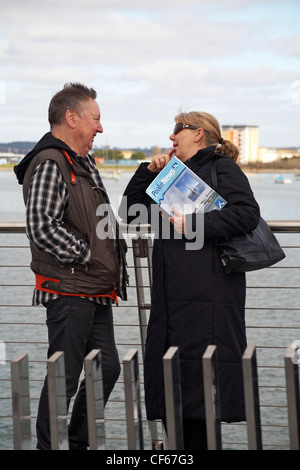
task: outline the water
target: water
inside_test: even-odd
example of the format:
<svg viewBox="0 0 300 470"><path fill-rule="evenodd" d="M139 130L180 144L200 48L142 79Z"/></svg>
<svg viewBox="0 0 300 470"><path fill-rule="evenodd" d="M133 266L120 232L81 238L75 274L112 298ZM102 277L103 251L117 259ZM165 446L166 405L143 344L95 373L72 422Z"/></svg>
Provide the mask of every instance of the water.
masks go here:
<svg viewBox="0 0 300 470"><path fill-rule="evenodd" d="M287 425L287 415L285 405L283 358L285 348L292 340L300 338L300 319L296 311L299 306L299 290L292 289L300 286L300 269L270 269L247 274L248 295L246 316L248 343L257 345L258 362L263 365L259 368L260 397L262 405L263 440L271 447L277 448L288 443L288 431L273 426L279 424ZM30 262L28 250L23 248L7 249L0 248L1 264L7 266L18 265L18 269L0 268L0 291L1 295L0 322L7 322L1 326L0 340L7 343L6 351L8 360L21 353L29 352L32 406L32 416L36 416L36 410L41 383L44 375L47 340L44 308L30 308L32 294L33 276L27 266ZM300 219L299 207L300 181L296 181L291 173L283 176L292 180L291 184L274 184L272 173L251 173L248 177L256 198L260 205L262 216L269 220L290 220ZM134 287L129 292L129 300L123 307L114 309L116 338L121 361L131 344L139 342L139 329L134 325L138 320ZM17 182L12 171L2 171L0 175L0 221L24 221L24 206L21 187ZM119 404L124 398L123 386L121 382L115 388L112 395L113 402L106 407L106 418L111 420L105 431L109 437L107 447L113 449L126 448L126 425L115 421L120 415L124 416L124 404ZM8 364L0 366L0 397L8 397L0 399L0 416L11 416L11 410L9 377L10 373ZM108 179L104 180L113 208L117 210L123 192L132 174L125 171L119 180ZM243 448L243 444L233 446L232 441L243 443L247 442L245 426L241 425L232 426L224 425L222 429L223 447ZM11 417L0 419L0 449L12 449L12 432ZM12 245L21 246L27 243L25 235L2 234L0 245ZM299 266L299 251L293 248L286 249L288 259L283 261L281 265ZM299 234L277 235L282 245L299 245ZM123 440L119 441L113 440L117 434L123 436ZM13 284L21 284L17 291ZM281 310L273 308L283 306ZM35 344L36 340L43 344Z"/></svg>
<svg viewBox="0 0 300 470"><path fill-rule="evenodd" d="M299 197L300 195L300 181L296 181L293 174L283 174L283 177L291 180L291 184L275 184L273 180L275 174L271 173L251 173L247 175L256 198L260 205L262 216L267 219L300 219ZM24 206L22 192L22 186L18 185L15 177L13 171L0 171L0 220L5 221L20 220L24 220ZM112 205L116 210L119 205L120 199L126 186L133 172L124 172L119 180L109 179L104 179L104 184L108 192Z"/></svg>

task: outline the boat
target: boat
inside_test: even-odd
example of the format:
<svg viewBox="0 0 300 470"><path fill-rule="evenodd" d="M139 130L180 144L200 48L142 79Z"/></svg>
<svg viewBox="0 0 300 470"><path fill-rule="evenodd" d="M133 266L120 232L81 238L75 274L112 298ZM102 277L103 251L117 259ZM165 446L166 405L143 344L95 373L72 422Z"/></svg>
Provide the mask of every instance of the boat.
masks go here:
<svg viewBox="0 0 300 470"><path fill-rule="evenodd" d="M122 176L122 172L119 170L114 170L110 171L102 171L101 174L101 178L104 179L113 179L117 181L118 181L121 176Z"/></svg>
<svg viewBox="0 0 300 470"><path fill-rule="evenodd" d="M287 178L283 178L283 176L281 175L276 175L273 179L274 183L280 184L284 184L291 183L292 181L291 179Z"/></svg>

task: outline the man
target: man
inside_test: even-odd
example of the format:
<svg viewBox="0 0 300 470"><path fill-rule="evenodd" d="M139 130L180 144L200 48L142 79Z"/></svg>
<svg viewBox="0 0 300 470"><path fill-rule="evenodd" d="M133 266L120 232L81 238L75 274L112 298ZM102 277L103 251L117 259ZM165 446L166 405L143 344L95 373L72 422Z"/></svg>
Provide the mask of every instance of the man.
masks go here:
<svg viewBox="0 0 300 470"><path fill-rule="evenodd" d="M91 349L101 349L103 365L104 399L106 403L120 372L120 364L114 338L112 311L112 305L119 297L126 301L125 242L119 238L118 227L109 204L109 200L93 158L87 153L92 149L95 136L103 132L99 107L96 101L96 92L80 84L68 84L50 101L48 117L51 129L15 168L19 183L23 185L24 200L26 205L26 226L32 254L31 268L36 276L33 305L43 304L47 310L47 321L49 342L48 357L57 351L64 351L66 378L67 405L76 393L84 358ZM69 447L74 450L87 449L88 441L86 411L85 380L80 385L74 403L69 428ZM40 397L37 421L37 449L50 450L50 439L47 376ZM110 231L114 236L99 238L96 233L97 224L101 223L101 218L95 214L101 204L109 211Z"/></svg>

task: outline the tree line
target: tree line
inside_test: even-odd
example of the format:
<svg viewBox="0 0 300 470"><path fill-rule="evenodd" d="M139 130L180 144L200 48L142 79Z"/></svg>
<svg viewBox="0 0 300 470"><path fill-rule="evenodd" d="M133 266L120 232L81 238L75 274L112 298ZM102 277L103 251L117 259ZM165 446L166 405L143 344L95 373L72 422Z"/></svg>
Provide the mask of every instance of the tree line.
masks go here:
<svg viewBox="0 0 300 470"><path fill-rule="evenodd" d="M92 154L94 158L103 158L106 160L119 160L124 159L124 155L123 155L122 151L113 149L102 149L98 150L95 150ZM137 151L132 154L131 159L136 160L143 160L146 158L146 154L142 151Z"/></svg>

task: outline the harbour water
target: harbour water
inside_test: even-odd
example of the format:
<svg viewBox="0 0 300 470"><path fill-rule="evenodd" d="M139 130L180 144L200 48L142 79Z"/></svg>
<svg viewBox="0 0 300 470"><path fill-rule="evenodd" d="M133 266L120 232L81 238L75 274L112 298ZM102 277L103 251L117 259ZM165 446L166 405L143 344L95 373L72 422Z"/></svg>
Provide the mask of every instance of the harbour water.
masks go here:
<svg viewBox="0 0 300 470"><path fill-rule="evenodd" d="M283 178L292 182L284 184L274 184L275 173L249 173L247 175L256 198L260 205L262 216L267 219L300 219L299 197L300 193L300 180L297 181L292 173L282 174ZM15 177L13 171L0 171L0 220L5 221L20 220L24 220L24 207L22 193L22 186L18 185ZM119 179L105 179L103 180L111 201L112 206L117 209L124 190L133 172L124 171Z"/></svg>
<svg viewBox="0 0 300 470"><path fill-rule="evenodd" d="M299 291L300 281L299 249L288 248L288 259L287 263L292 269L272 269L247 274L248 291L246 316L248 343L258 345L258 360L262 365L259 371L259 380L261 389L261 401L264 405L262 420L264 424L263 437L269 448L280 448L288 443L287 419L285 406L284 373L282 369L284 352L285 347L295 339L300 339ZM44 365L47 335L43 308L30 308L33 278L29 268L29 251L20 248L6 249L2 246L21 246L27 243L25 235L15 235L13 241L11 235L2 233L0 247L1 264L0 275L0 341L7 342L7 359L10 360L18 354L28 352L33 360L30 369L33 379L33 416L35 416L39 393L45 369ZM293 174L282 175L292 181L288 184L274 184L272 173L250 173L248 177L256 198L260 205L262 216L268 220L300 220L299 204L300 188L300 181L296 181ZM1 171L0 176L0 221L24 221L24 207L22 195L22 187L18 185L12 171ZM129 291L128 305L115 309L116 335L121 360L132 344L139 343L139 330L137 326L132 326L136 321L137 309L131 306L135 303L135 288ZM114 403L108 405L107 414L111 419L111 425L108 430L108 435L112 438L107 448L116 449L126 448L126 427L114 426L114 422L124 404L115 405L124 398L121 384L114 390L112 398ZM0 416L11 416L11 408L9 384L9 365L0 363ZM117 210L122 194L132 174L125 171L118 180L112 179L104 180L113 208ZM237 425L232 427L225 426L222 432L224 441L229 443L228 448L243 448L243 444L232 445L232 441L245 443L247 440L245 428ZM0 449L12 449L12 435L11 417L0 421ZM299 234L278 234L277 237L283 246L299 246ZM117 434L121 434L123 438L116 443L113 437ZM12 274L11 265L20 266ZM37 336L42 344L34 343ZM285 425L285 431L276 426ZM17 291L13 285L20 284Z"/></svg>

